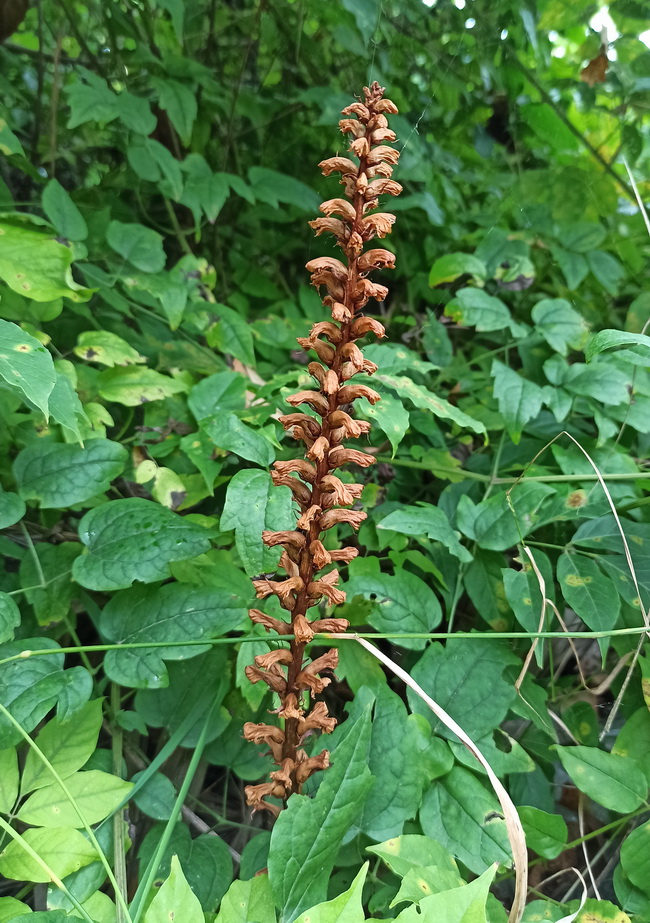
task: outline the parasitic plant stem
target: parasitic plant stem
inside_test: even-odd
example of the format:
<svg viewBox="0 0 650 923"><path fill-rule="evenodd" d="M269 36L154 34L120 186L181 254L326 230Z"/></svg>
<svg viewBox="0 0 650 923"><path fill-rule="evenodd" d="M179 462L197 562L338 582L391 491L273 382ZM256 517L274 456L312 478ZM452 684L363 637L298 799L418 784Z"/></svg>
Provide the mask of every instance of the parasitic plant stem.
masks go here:
<svg viewBox="0 0 650 923"><path fill-rule="evenodd" d="M324 216L309 222L317 234L332 233L346 260L320 257L307 263L313 286L326 292L322 300L333 319L314 324L309 336L297 340L305 350L312 350L319 359L308 365L317 387L287 397L291 407L307 407L314 413L294 412L279 418L283 426L305 445L304 459L274 462L273 483L290 487L300 512L295 531L265 532L261 535L266 546L283 546L279 567L285 572L282 580L254 579L258 599L276 595L282 607L290 613L290 621L278 620L254 608L250 613L251 620L280 635L293 634L289 646L258 656L245 672L251 682L264 681L279 697L284 729L272 725L246 723L243 734L250 741L266 743L278 768L270 774L271 781L246 788L247 802L254 810L265 809L277 816L282 806L265 800L269 796L284 804L292 792L300 792L309 775L329 765L328 750L309 757L301 745L313 731L331 733L336 723L321 701L305 712L305 694L318 695L331 681L321 673L335 669L339 653L335 648L307 663L304 651L316 632L344 632L349 625L344 618L308 618L309 611L324 599L333 606L345 602L345 594L337 587L339 575L333 564L350 562L359 552L352 546L328 551L321 540L324 532L342 523L358 529L367 514L351 508L360 498L364 485L344 481L333 472L349 463L365 468L374 463L374 457L344 444L369 432L370 423L350 416L351 405L361 397L374 404L381 397L367 385L351 382L359 374L373 375L377 366L365 359L356 342L371 333L380 338L386 334L381 323L362 313L369 300L384 301L388 290L367 277L372 270L394 268L394 254L384 249L363 250L367 241L390 234L395 215L376 211L380 194L398 195L402 189L390 176L400 154L386 143L396 140L385 116L398 112L377 82L364 90L364 99L345 108L339 126L350 139L351 158L336 156L320 163L323 175L340 174L345 197L324 201L319 208Z"/></svg>

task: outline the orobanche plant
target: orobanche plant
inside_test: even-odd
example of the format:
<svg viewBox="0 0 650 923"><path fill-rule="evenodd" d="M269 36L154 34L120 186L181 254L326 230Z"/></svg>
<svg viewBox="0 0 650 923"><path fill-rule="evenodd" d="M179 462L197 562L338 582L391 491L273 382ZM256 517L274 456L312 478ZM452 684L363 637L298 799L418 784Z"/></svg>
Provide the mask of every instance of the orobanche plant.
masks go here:
<svg viewBox="0 0 650 923"><path fill-rule="evenodd" d="M279 714L285 727L247 722L243 734L250 741L267 743L278 769L271 773L271 781L245 788L249 805L277 815L282 808L264 799L269 796L284 802L292 792L299 792L310 775L329 766L328 750L310 757L300 745L313 731L331 732L336 724L322 701L305 711L305 695L319 695L331 680L321 674L337 667L338 651L334 648L306 664L306 647L316 632L344 632L349 623L343 618L307 617L323 599L335 605L345 602L345 593L337 587L340 575L332 563L349 562L359 553L357 547L328 548L326 532L343 523L357 530L367 514L350 508L360 498L364 485L344 480L334 472L350 463L365 468L374 463L374 456L345 445L346 440L357 439L370 431L370 423L350 416L351 405L361 397L374 404L381 396L367 385L352 381L359 375L372 375L378 366L365 359L357 341L370 333L384 338L384 326L362 312L370 300L384 301L388 289L367 278L373 270L394 268L395 256L384 248L363 250L367 242L390 233L395 215L378 211L380 194L399 195L402 187L390 177L400 154L385 143L395 141L395 134L388 126L387 114L397 113L396 105L384 96L384 89L376 82L364 89L364 99L343 109L340 131L351 138L350 151L356 161L338 155L319 163L324 175L340 174L345 197L324 201L319 208L326 215L309 222L317 234L332 233L346 261L324 255L307 263L313 286L327 294L322 299L332 318L314 324L308 337L297 338L301 348L314 351L319 359L307 367L319 389L301 391L286 398L291 407L308 406L317 416L299 411L279 417L283 427L305 444L305 458L274 462L273 483L289 487L301 512L294 531L264 531L263 540L268 547L283 546L280 566L287 576L279 581L263 577L254 581L258 599L275 594L291 621L281 621L253 608L250 613L251 620L280 635L292 635L289 645L258 656L245 672L252 683L265 682L280 698Z"/></svg>

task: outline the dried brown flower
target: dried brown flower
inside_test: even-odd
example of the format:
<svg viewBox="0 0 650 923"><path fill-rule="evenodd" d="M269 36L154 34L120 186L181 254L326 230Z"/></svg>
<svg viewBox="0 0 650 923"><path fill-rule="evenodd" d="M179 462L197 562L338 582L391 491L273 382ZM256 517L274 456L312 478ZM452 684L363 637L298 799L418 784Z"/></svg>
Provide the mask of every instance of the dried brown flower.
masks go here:
<svg viewBox="0 0 650 923"><path fill-rule="evenodd" d="M284 547L279 566L287 574L282 580L264 576L253 581L259 599L274 594L290 615L290 622L268 616L255 608L249 613L252 621L281 636L290 635L289 646L255 657L255 664L245 668L251 683L264 682L281 698L276 714L284 723L284 730L268 724L245 724L244 737L267 745L278 768L271 773L271 782L245 788L248 801L253 810L265 809L277 817L280 807L266 798L284 801L300 789L312 773L330 765L328 751L310 757L301 747L304 738L318 731L329 734L336 725L323 702L316 702L308 714L305 709L305 694L318 695L332 680L321 673L335 669L339 652L333 648L310 662L306 657L306 647L316 633L341 633L349 627L345 618L309 618L310 610L319 605L340 605L345 599L336 568L324 572L333 562L348 563L359 553L353 546L330 550L324 543L324 534L336 524L358 529L367 515L362 511L346 508L359 501L363 485L344 481L333 472L347 463L367 468L375 457L342 444L369 432L369 422L355 419L349 409L360 397L374 404L381 396L364 384L346 383L360 374L372 375L378 366L365 359L357 341L369 334L384 337L384 326L361 312L371 298L383 302L389 290L366 277L373 271L395 268L394 253L382 248L363 250L364 243L390 234L395 215L375 211L380 194L398 195L402 187L390 177L400 154L385 143L396 140L385 116L398 111L376 82L358 100L345 108L339 126L349 140L350 157L335 156L321 161L323 175L339 174L344 196L323 201L320 210L324 216L309 222L316 234L332 233L343 258L317 257L306 264L314 286L322 292L322 302L332 317L312 325L309 336L297 338L300 346L318 356L307 368L319 388L299 391L286 399L292 407L306 405L319 416L297 411L280 417L280 424L305 446L305 458L274 463L273 483L290 487L299 511L295 530L262 533L265 545Z"/></svg>

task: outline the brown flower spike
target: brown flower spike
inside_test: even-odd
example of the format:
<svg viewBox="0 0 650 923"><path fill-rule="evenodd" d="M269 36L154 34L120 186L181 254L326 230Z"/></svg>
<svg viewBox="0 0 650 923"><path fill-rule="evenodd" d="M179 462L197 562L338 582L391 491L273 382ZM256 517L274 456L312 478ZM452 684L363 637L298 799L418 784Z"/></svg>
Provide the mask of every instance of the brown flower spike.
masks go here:
<svg viewBox="0 0 650 923"><path fill-rule="evenodd" d="M400 153L385 143L396 140L385 116L398 112L393 102L383 97L384 91L376 82L364 91L364 99L345 108L339 128L349 139L352 158L334 156L319 164L324 175L340 174L345 198L329 199L319 207L324 216L309 222L317 234L332 233L345 258L323 257L308 262L313 286L325 291L323 303L331 312L332 320L315 323L308 337L297 339L302 348L313 351L319 359L308 365L315 387L286 398L292 408L306 407L314 413L293 412L279 418L284 427L305 444L305 459L276 462L272 474L273 483L290 487L300 512L295 531L263 532L263 541L268 547L283 546L280 565L286 575L279 579L260 578L253 582L260 600L274 594L290 615L290 622L278 620L254 608L250 613L251 620L280 635L294 635L288 646L257 657L245 673L252 683L265 682L279 697L284 730L272 725L246 723L243 734L249 741L266 744L278 769L270 774L271 782L246 787L247 802L254 810L265 809L277 816L282 808L263 799L270 796L284 803L292 792L300 792L309 775L330 765L328 751L309 757L301 745L315 731L331 733L336 723L323 702L317 702L307 715L305 711L305 692L311 697L322 692L331 680L322 674L336 668L338 653L334 648L312 661L305 660L305 648L317 632L345 632L347 620L334 618L308 618L309 611L324 599L332 606L344 602L346 596L337 586L339 574L335 568L322 572L336 562L349 563L358 553L354 546L330 551L321 540L324 532L342 523L358 529L366 514L346 507L358 501L363 485L345 482L332 472L349 462L365 468L374 462L373 456L342 444L369 432L370 424L350 416L351 405L359 398L374 404L380 397L372 388L354 381L359 374L373 375L377 366L365 359L356 341L371 333L380 338L386 334L381 323L362 313L369 300L384 301L388 290L367 277L373 269L394 269L395 255L382 248L364 249L365 242L390 234L395 215L377 211L379 194L399 195L401 186L390 178Z"/></svg>

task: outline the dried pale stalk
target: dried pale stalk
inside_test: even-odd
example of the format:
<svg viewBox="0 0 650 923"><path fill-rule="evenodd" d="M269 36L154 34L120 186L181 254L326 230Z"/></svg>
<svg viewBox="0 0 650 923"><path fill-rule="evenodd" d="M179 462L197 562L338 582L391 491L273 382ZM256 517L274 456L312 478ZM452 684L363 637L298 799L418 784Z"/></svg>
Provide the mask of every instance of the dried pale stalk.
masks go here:
<svg viewBox="0 0 650 923"><path fill-rule="evenodd" d="M349 626L345 619L309 617L309 611L323 601L338 606L346 596L337 586L339 573L331 564L350 562L358 553L354 546L329 551L323 542L323 533L341 523L357 529L367 514L349 507L358 501L363 486L342 481L334 472L346 463L368 468L375 458L343 443L369 433L370 423L351 417L351 405L360 398L375 403L380 397L372 388L354 381L359 374L371 375L377 367L364 358L357 341L370 333L382 338L386 332L378 321L362 313L371 298L383 302L388 289L368 279L370 271L394 268L394 254L383 248L364 249L364 243L389 234L395 219L392 214L377 211L379 194L399 195L401 187L390 176L400 154L386 143L396 140L385 117L398 111L375 82L360 100L344 109L340 129L350 139L349 157L332 157L319 164L324 175L340 174L344 197L327 200L319 207L324 216L309 222L317 234L333 234L344 258L320 257L307 263L313 286L326 292L322 300L332 319L314 324L308 337L298 338L299 344L319 358L308 366L316 385L286 398L291 408L307 408L313 412L293 412L279 418L284 427L305 445L304 459L276 462L272 474L274 484L289 486L300 511L295 530L263 533L263 540L268 547L283 546L280 565L285 574L279 579L260 578L254 581L258 599L275 595L290 614L290 621L277 620L254 608L250 613L251 620L280 635L294 635L288 647L257 657L245 672L252 683L263 681L280 697L279 713L285 727L247 723L243 734L250 741L266 743L278 768L270 774L270 781L246 788L248 803L255 810L266 809L276 816L292 792L300 792L309 775L329 765L328 751L310 757L302 747L307 736L319 731L330 734L336 723L320 701L306 714L304 694L319 695L331 680L322 674L336 668L338 653L335 648L310 662L305 658L306 647L316 632L342 632ZM264 800L270 796L281 804Z"/></svg>

